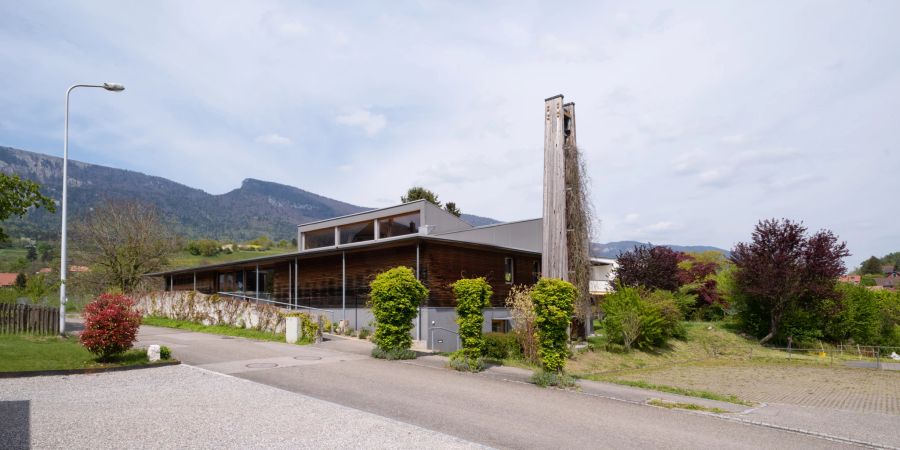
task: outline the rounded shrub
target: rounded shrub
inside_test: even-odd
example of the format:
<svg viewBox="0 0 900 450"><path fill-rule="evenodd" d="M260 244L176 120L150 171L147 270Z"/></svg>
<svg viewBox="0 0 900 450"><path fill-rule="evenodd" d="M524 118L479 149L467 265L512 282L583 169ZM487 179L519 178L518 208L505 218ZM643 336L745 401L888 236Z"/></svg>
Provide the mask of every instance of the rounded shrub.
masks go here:
<svg viewBox="0 0 900 450"><path fill-rule="evenodd" d="M493 293L490 285L484 277L468 279L461 279L451 285L457 301L456 312L456 321L458 326L463 356L470 359L477 359L483 356L485 342L482 332L484 320L483 309L490 306L490 299Z"/></svg>
<svg viewBox="0 0 900 450"><path fill-rule="evenodd" d="M420 304L428 295L428 291L422 283L418 281L410 268L401 266L386 271L378 275L370 284L371 307L375 320L376 327L373 340L380 352L373 351L373 356L389 354L409 356L412 342L411 332L413 325L412 321L417 316L417 309Z"/></svg>
<svg viewBox="0 0 900 450"><path fill-rule="evenodd" d="M135 309L133 300L121 294L103 294L87 305L83 312L85 328L80 337L80 342L91 352L97 355L104 360L129 349L133 346L141 320L141 313Z"/></svg>
<svg viewBox="0 0 900 450"><path fill-rule="evenodd" d="M567 342L568 338L567 329L574 311L574 305L577 294L576 288L570 283L560 279L542 278L534 287L531 294L534 306L535 317L536 335L538 342L538 354L544 370L550 372L562 372L568 355Z"/></svg>

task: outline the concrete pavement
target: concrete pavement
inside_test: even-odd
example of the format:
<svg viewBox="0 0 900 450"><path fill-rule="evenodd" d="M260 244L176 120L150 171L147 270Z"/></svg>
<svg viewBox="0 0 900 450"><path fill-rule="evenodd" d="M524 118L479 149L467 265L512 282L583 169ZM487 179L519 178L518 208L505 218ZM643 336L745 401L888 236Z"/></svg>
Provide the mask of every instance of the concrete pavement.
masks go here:
<svg viewBox="0 0 900 450"><path fill-rule="evenodd" d="M504 367L479 375L460 373L445 369L431 357L405 362L375 360L366 356L368 343L336 338L316 346L303 346L238 339L143 326L140 337L142 344L157 343L168 345L183 362L293 392L304 394L489 446L512 448L637 448L657 447L676 448L757 448L761 446L776 448L823 448L843 447L851 444L772 428L752 425L710 414L656 408L641 404L640 398L661 397L665 394L615 386L621 391L595 391L571 392L541 388L524 383ZM612 399L625 395L637 396L625 402ZM703 403L698 399L689 399L690 403Z"/></svg>
<svg viewBox="0 0 900 450"><path fill-rule="evenodd" d="M183 365L141 370L84 375L0 379L0 449L53 448L80 449L132 449L207 448L211 449L282 448L357 448L362 443L371 448L477 448L481 447L451 436L343 406L205 370Z"/></svg>

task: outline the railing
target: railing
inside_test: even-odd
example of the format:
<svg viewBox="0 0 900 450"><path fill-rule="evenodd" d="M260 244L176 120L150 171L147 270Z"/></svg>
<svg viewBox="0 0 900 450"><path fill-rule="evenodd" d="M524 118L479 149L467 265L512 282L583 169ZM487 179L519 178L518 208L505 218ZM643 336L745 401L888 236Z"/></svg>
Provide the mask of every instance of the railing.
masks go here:
<svg viewBox="0 0 900 450"><path fill-rule="evenodd" d="M330 321L334 323L334 311L330 310L301 305L278 301L271 298L271 293L261 293L265 298L258 296L253 296L243 295L247 292L239 294L232 292L217 292L221 296L227 296L255 302L257 304L261 303L280 306L286 309L303 309L312 311L316 311L320 313L326 313L330 315Z"/></svg>
<svg viewBox="0 0 900 450"><path fill-rule="evenodd" d="M430 344L429 348L433 350L434 348L434 330L438 330L448 332L452 334L456 335L457 346L456 350L459 350L461 347L461 341L459 333L455 331L446 328L433 326L429 328L429 340Z"/></svg>
<svg viewBox="0 0 900 450"><path fill-rule="evenodd" d="M594 293L608 293L612 291L611 284L609 281L603 280L589 280L589 292Z"/></svg>
<svg viewBox="0 0 900 450"><path fill-rule="evenodd" d="M0 304L0 334L43 334L52 335L59 333L59 309L51 307L22 304Z"/></svg>

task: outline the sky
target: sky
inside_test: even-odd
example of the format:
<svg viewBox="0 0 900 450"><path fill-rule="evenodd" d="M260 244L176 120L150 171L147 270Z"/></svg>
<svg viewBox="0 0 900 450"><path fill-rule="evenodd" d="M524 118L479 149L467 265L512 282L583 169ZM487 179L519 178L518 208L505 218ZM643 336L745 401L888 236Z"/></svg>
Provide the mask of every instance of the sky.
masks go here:
<svg viewBox="0 0 900 450"><path fill-rule="evenodd" d="M75 90L71 99L70 155L73 159L158 175L217 195L239 187L245 177L275 181L358 205L380 207L395 204L410 185L424 185L466 212L507 221L541 216L544 99L560 93L576 104L577 139L586 160L595 219L593 241L637 240L657 244L712 245L727 249L749 239L755 223L769 217L802 221L812 231L827 227L848 243L851 268L869 256L900 250L900 177L900 1L609 2L437 2L425 1L355 2L244 1L74 2L0 0L0 145L62 156L64 93L71 83L121 82L127 87L121 94L95 89Z"/></svg>

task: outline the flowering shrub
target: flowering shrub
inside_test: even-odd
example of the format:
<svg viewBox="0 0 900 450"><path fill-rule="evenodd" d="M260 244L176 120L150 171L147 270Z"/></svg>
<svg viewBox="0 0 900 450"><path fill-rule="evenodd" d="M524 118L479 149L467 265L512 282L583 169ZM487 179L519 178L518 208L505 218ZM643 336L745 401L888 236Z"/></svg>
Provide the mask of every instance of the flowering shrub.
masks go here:
<svg viewBox="0 0 900 450"><path fill-rule="evenodd" d="M141 313L134 308L134 302L128 297L118 294L103 294L87 305L82 314L85 320L85 330L81 333L80 342L91 352L98 355L102 359L107 359L112 356L130 349L135 341L137 332L141 322Z"/></svg>

